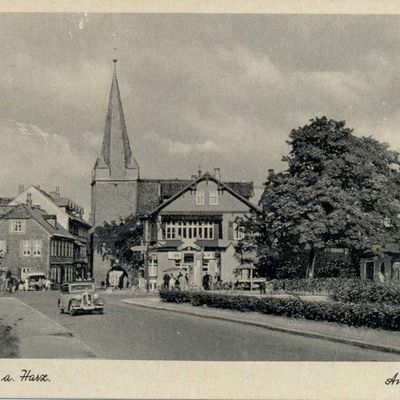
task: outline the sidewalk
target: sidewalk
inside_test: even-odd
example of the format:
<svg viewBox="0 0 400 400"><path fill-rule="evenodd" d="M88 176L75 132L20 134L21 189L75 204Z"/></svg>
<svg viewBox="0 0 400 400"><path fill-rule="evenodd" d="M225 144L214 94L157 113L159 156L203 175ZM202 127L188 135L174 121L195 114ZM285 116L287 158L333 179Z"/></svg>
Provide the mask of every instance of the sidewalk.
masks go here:
<svg viewBox="0 0 400 400"><path fill-rule="evenodd" d="M15 298L9 297L0 297L0 320L6 324L11 325L15 331L19 339L19 353L18 358L39 358L37 359L50 358L78 359L87 358L95 358L96 356L89 347L77 339L65 328L59 324L30 306Z"/></svg>
<svg viewBox="0 0 400 400"><path fill-rule="evenodd" d="M160 297L144 298L137 298L133 297L120 301L136 306L190 315L205 318L209 318L251 325L282 332L336 342L355 346L368 349L398 354L400 355L400 337L399 332L387 331L383 330L349 326L341 324L326 322L314 321L261 314L254 312L243 312L210 308L205 306L201 307L196 307L186 303L179 304L161 302Z"/></svg>

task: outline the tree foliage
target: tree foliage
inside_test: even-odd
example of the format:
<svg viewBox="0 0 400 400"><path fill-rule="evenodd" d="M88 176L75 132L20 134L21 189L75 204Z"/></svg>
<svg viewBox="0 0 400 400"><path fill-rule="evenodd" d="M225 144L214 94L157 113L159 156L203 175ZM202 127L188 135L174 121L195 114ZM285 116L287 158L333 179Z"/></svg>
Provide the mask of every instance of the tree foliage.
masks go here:
<svg viewBox="0 0 400 400"><path fill-rule="evenodd" d="M105 222L103 226L96 227L94 232L95 238L96 251L102 255L104 259L109 258L113 261L117 260L129 270L137 268L143 264L143 258L140 253L132 251L130 247L141 244L143 237L143 226L140 220L136 216L131 216L122 221L122 218L118 224L114 222L110 223Z"/></svg>
<svg viewBox="0 0 400 400"><path fill-rule="evenodd" d="M334 247L350 249L353 253L358 253L370 248L374 245L384 246L399 239L400 225L399 215L400 194L399 153L390 149L387 144L379 142L371 137L358 137L341 121L329 120L325 117L312 119L308 125L291 131L288 143L291 147L290 153L282 159L288 163L287 169L268 178L261 201L262 213L253 215L243 223L247 234L241 246L242 250L257 249L260 259L260 264L266 266L274 260L301 252L307 252L310 256L309 275L313 276L313 268L316 253L321 250Z"/></svg>

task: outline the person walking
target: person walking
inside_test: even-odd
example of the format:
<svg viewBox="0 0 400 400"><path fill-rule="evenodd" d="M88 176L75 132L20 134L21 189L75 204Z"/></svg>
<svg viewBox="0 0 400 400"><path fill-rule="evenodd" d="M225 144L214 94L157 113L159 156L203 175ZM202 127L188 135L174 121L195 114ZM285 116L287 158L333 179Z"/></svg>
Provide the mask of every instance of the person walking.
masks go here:
<svg viewBox="0 0 400 400"><path fill-rule="evenodd" d="M175 279L173 275L172 273L169 281L169 290L173 290L175 287Z"/></svg>
<svg viewBox="0 0 400 400"><path fill-rule="evenodd" d="M179 282L180 290L182 291L186 291L187 289L187 281L185 276L181 274L180 274L179 278Z"/></svg>

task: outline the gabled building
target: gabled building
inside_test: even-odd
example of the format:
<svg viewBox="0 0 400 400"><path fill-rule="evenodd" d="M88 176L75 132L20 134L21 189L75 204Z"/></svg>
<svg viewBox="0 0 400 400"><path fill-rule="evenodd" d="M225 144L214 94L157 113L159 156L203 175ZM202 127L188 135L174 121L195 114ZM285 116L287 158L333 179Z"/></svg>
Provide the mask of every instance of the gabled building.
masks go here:
<svg viewBox="0 0 400 400"><path fill-rule="evenodd" d="M249 200L252 193L250 183L225 183L216 176L206 172L195 178L149 213L147 217L150 240L149 267L149 281L151 289L159 288L162 284L164 272L172 273L176 276L180 272L188 275L189 283L194 285L201 286L203 276L207 273L214 279L219 279L223 282L231 282L235 272L240 266L240 261L236 256L234 245L244 236L238 225L237 220L252 211L258 210Z"/></svg>
<svg viewBox="0 0 400 400"><path fill-rule="evenodd" d="M51 279L56 283L61 283L65 281L71 281L75 280L74 253L75 237L66 230L58 223L55 215L48 214L40 208L25 204L20 204L11 208L0 220L0 266L2 270L10 271L13 275L22 278L26 273L39 272L44 273L47 278Z"/></svg>
<svg viewBox="0 0 400 400"><path fill-rule="evenodd" d="M221 180L219 167L215 169L213 174L200 172L189 179L143 179L140 175L140 167L132 152L128 137L114 59L114 68L102 146L100 154L96 161L92 172L91 193L91 224L94 228L108 222L123 220L130 215L137 215L150 224L152 244L160 246L157 250L150 253L149 261L152 287L159 285L162 279L162 272L172 266L185 270L193 276L193 282L198 283L201 275L207 271L221 274L222 279L229 280L236 265L233 244L241 235L235 224L235 219L256 208L250 201L254 194L253 182L225 182ZM111 263L93 250L93 272L96 283L105 282ZM93 249L97 247L94 236Z"/></svg>
<svg viewBox="0 0 400 400"><path fill-rule="evenodd" d="M18 196L8 203L8 207L16 206L22 204L26 204L31 206L36 209L41 209L47 214L55 216L58 225L74 237L73 254L73 258L74 276L84 278L92 277L91 263L89 258L90 254L90 248L89 238L91 226L83 219L84 209L73 201L60 195L58 186L55 191L49 193L37 186L31 185L26 190L20 186L20 192Z"/></svg>

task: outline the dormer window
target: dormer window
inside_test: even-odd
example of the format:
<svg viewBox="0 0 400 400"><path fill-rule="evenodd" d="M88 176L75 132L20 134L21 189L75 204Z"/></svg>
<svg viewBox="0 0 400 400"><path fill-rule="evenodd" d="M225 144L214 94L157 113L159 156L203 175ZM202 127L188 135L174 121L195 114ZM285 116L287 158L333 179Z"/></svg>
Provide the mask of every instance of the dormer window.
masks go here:
<svg viewBox="0 0 400 400"><path fill-rule="evenodd" d="M205 205L205 194L203 190L196 190L196 197L195 195L196 201L196 205Z"/></svg>
<svg viewBox="0 0 400 400"><path fill-rule="evenodd" d="M218 190L210 190L209 193L209 201L210 205L218 205L219 203Z"/></svg>

